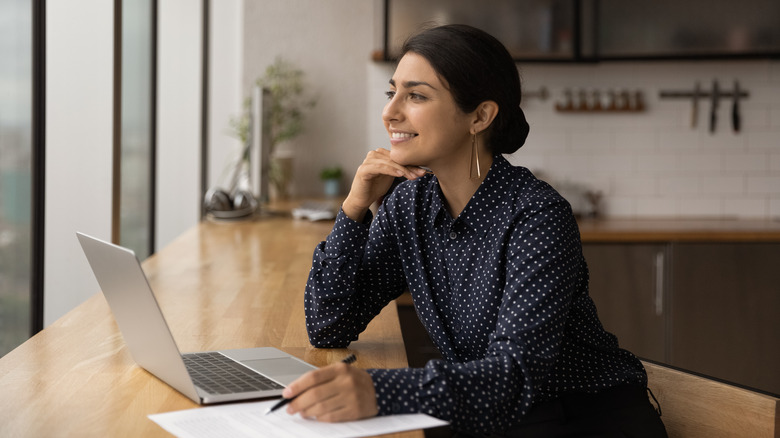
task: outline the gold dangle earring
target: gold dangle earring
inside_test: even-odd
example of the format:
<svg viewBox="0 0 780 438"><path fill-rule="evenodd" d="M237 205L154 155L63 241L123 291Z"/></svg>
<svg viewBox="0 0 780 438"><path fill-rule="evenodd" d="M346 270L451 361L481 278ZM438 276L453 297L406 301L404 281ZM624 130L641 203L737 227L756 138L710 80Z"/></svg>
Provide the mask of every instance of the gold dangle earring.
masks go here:
<svg viewBox="0 0 780 438"><path fill-rule="evenodd" d="M478 148L476 143L477 135L478 134L474 133L472 139L472 151L470 160L469 171L469 176L472 180L481 178L481 170L479 161L479 157ZM476 171L477 177L474 176L474 165L476 161Z"/></svg>

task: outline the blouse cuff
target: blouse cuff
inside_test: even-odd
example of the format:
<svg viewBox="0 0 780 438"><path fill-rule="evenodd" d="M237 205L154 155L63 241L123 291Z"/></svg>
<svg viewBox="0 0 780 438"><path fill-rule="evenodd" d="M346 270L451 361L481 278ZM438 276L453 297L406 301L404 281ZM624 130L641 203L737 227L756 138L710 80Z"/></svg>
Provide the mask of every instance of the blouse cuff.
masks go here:
<svg viewBox="0 0 780 438"><path fill-rule="evenodd" d="M377 399L378 415L382 416L387 415L414 413L420 412L419 402L416 395L417 393L418 383L421 379L423 370L410 368L402 368L400 369L371 369L367 370L373 381Z"/></svg>

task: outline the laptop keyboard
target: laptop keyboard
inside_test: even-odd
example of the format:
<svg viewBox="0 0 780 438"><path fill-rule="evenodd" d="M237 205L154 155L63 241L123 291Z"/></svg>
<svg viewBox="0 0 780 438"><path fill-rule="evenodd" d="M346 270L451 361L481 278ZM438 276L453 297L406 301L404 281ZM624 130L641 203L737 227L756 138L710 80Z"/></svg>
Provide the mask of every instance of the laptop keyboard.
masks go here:
<svg viewBox="0 0 780 438"><path fill-rule="evenodd" d="M229 358L217 352L205 352L203 353L192 353L183 355L184 362L195 384L201 388L212 394L227 394L258 391L263 390L282 389L283 386L249 369Z"/></svg>

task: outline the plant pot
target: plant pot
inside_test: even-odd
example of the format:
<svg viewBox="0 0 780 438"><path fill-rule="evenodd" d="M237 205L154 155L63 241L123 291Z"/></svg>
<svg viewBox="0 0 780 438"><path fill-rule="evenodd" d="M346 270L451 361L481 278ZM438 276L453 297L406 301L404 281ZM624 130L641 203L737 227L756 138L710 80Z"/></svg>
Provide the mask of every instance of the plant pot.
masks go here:
<svg viewBox="0 0 780 438"><path fill-rule="evenodd" d="M324 195L328 197L337 197L340 193L340 179L324 179L323 182L323 187Z"/></svg>

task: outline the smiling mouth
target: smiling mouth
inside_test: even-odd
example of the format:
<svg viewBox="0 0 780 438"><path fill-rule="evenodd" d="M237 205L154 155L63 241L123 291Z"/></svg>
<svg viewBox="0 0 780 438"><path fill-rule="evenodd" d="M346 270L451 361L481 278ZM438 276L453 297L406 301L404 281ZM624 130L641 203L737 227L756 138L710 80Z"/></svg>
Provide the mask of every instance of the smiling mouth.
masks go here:
<svg viewBox="0 0 780 438"><path fill-rule="evenodd" d="M417 136L419 134L407 133L394 132L390 134L391 139L396 140L401 140L410 139Z"/></svg>

